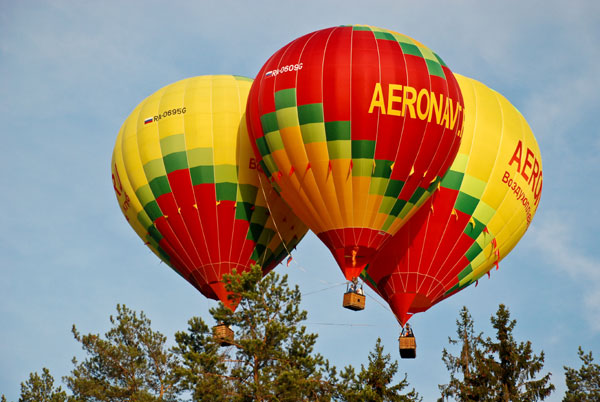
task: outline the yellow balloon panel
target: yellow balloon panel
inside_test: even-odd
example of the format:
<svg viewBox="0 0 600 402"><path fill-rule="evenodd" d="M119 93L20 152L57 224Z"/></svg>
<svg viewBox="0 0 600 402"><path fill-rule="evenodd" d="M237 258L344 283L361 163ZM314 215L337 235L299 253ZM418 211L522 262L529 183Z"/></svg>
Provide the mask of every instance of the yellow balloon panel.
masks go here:
<svg viewBox="0 0 600 402"><path fill-rule="evenodd" d="M381 250L362 275L388 302L402 324L414 313L421 312L474 282L500 262L515 246L529 226L539 204L543 179L540 149L523 115L501 95L475 80L455 74L462 92L465 106L464 129L458 154L433 195Z"/></svg>
<svg viewBox="0 0 600 402"><path fill-rule="evenodd" d="M113 155L113 180L121 208L130 224L147 245L206 296L228 302L221 282L222 276L234 270L245 271L253 263L261 264L265 273L286 257L308 230L270 186L262 189L258 165L249 141L244 115L251 79L234 76L202 76L179 81L157 91L138 105L124 123L118 136ZM126 203L125 192L132 202Z"/></svg>
<svg viewBox="0 0 600 402"><path fill-rule="evenodd" d="M528 228L538 208L543 184L542 164L539 146L528 124L520 112L503 96L478 82L456 74L464 96L470 92L464 88L473 88L478 101L477 111L494 111L495 116L500 116L501 120L486 119L483 127L488 124L492 127L497 127L495 135L478 136L489 140L485 145L471 155L496 155L496 159L477 206L472 215L476 220L485 224L486 230L481 232L476 239L476 244L470 250L471 259L467 270L471 272L463 276L460 282L460 288L471 284L499 263L516 245ZM490 164L483 161L476 163L471 162L466 171L470 177L477 177ZM470 124L469 114L465 113L465 125ZM494 144L494 138L499 139L495 149L489 144Z"/></svg>

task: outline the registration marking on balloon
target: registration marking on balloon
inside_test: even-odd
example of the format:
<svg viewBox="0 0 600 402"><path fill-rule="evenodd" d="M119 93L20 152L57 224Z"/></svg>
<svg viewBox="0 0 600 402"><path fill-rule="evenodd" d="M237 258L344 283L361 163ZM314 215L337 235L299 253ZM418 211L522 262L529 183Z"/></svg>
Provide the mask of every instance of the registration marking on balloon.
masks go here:
<svg viewBox="0 0 600 402"><path fill-rule="evenodd" d="M270 77L274 77L280 74L288 72L297 71L301 70L303 68L303 64L301 61L300 63L294 64L286 65L277 69L271 70L266 72L265 75L266 78Z"/></svg>
<svg viewBox="0 0 600 402"><path fill-rule="evenodd" d="M156 115L149 117L144 120L144 125L159 121L163 118L184 114L187 112L187 108L185 106L183 107L170 109L162 112Z"/></svg>

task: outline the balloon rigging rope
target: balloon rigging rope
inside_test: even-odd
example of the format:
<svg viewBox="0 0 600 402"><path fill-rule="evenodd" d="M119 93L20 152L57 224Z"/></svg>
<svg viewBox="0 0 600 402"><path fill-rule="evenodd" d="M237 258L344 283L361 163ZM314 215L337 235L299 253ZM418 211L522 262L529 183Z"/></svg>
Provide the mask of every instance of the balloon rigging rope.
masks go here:
<svg viewBox="0 0 600 402"><path fill-rule="evenodd" d="M370 324L360 324L340 323L334 323L314 322L305 322L305 324L312 325L336 326L340 326L361 327L379 327L382 325Z"/></svg>
<svg viewBox="0 0 600 402"><path fill-rule="evenodd" d="M317 294L328 290L339 287L346 284L348 282L340 282L324 288L317 290L308 292L304 292L303 291L302 296L306 296L314 294ZM369 292L364 292L365 296L374 301L387 311L392 313L393 315L393 312L389 307L384 304Z"/></svg>
<svg viewBox="0 0 600 402"><path fill-rule="evenodd" d="M334 288L339 287L346 284L346 282L342 282L334 284L332 286L328 286L328 287L313 291L302 293L302 296L306 296L308 295L320 293L327 290Z"/></svg>
<svg viewBox="0 0 600 402"><path fill-rule="evenodd" d="M368 296L369 298L369 299L373 300L383 308L388 311L393 313L391 309L387 306L380 302L377 297L372 296L370 292L365 292L365 296Z"/></svg>

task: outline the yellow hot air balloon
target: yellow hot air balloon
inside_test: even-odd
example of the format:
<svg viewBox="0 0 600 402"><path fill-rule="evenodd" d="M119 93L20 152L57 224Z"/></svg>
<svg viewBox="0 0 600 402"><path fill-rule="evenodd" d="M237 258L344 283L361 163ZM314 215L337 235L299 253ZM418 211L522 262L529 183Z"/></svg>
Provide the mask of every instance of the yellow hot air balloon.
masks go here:
<svg viewBox="0 0 600 402"><path fill-rule="evenodd" d="M261 187L257 166L246 128L244 116L246 103L252 80L244 77L222 75L194 77L168 85L141 102L123 124L116 142L111 166L114 189L122 211L131 226L151 250L207 297L220 300L233 309L221 281L223 274L248 270L251 264L260 263L265 274L287 256L308 230L270 186Z"/></svg>
<svg viewBox="0 0 600 402"><path fill-rule="evenodd" d="M539 205L543 181L542 164L540 150L531 130L521 113L501 94L472 79L455 74L461 89L465 105L464 132L457 156L434 194L383 248L363 274L365 280L385 298L403 326L413 313L425 311L433 305L471 284L499 263L515 246L527 230Z"/></svg>

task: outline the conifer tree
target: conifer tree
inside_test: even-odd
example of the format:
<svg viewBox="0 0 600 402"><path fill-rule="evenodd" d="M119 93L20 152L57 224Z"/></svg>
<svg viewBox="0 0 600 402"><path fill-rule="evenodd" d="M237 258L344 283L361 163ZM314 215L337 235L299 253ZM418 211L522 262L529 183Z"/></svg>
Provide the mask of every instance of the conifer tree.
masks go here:
<svg viewBox="0 0 600 402"><path fill-rule="evenodd" d="M226 289L232 293L232 300L239 305L234 313L222 304L209 310L215 320L231 326L236 331L234 345L222 352L216 352L214 343L207 326L199 317L191 320L187 333L178 333L176 337L178 344L175 350L181 360L183 368L177 371L178 377L182 379L182 390L188 390L198 397L208 388L197 388L194 383L209 384L209 392L217 394L220 387L229 401L263 401L268 400L291 401L313 401L330 400L335 388L335 371L321 355L313 353L317 335L308 333L302 323L308 314L300 309L301 294L297 286L291 290L287 284L287 277L272 273L262 278L261 268L255 265L251 271L242 274L226 276Z"/></svg>
<svg viewBox="0 0 600 402"><path fill-rule="evenodd" d="M178 381L177 389L182 392L190 391L194 402L218 402L230 400L232 392L231 382L232 378L227 375L227 367L226 362L229 358L226 353L220 350L220 345L215 341L207 324L200 317L194 317L188 321L188 330L184 332L176 332L175 337L177 345L172 349L179 358L174 373Z"/></svg>
<svg viewBox="0 0 600 402"><path fill-rule="evenodd" d="M357 376L355 370L352 366L346 367L344 371L340 373L341 379L339 387L339 398L344 401L351 402L371 401L376 402L381 402L385 401L394 402L398 402L421 401L422 400L414 389L406 394L400 392L409 385L406 376L399 382L393 385L395 375L398 370L398 361L391 363L391 359L390 354L383 354L384 349L380 339L378 337L374 351L370 352L368 358L368 366L361 365L361 370Z"/></svg>
<svg viewBox="0 0 600 402"><path fill-rule="evenodd" d="M582 362L582 366L577 370L564 366L567 389L563 402L591 402L600 401L600 365L593 362L592 352L585 354L580 345L578 352L579 357Z"/></svg>
<svg viewBox="0 0 600 402"><path fill-rule="evenodd" d="M483 333L476 334L474 328L474 324L471 316L467 308L463 307L460 313L460 319L456 321L457 327L457 339L448 338L451 345L461 345L461 351L458 356L454 356L444 348L442 355L442 359L450 373L450 380L449 384L439 386L442 396L441 400L451 398L457 401L482 401L486 400L490 386L491 375L488 367L484 364L485 360L482 352Z"/></svg>
<svg viewBox="0 0 600 402"><path fill-rule="evenodd" d="M491 317L491 323L496 332L495 341L488 337L484 343L488 355L487 364L491 369L496 400L501 401L533 401L542 400L549 396L555 388L550 382L551 372L539 379L535 379L537 374L543 369L544 359L544 352L540 351L540 356L533 354L531 341L517 343L512 334L517 320L511 320L509 310L501 303L495 317Z"/></svg>
<svg viewBox="0 0 600 402"><path fill-rule="evenodd" d="M462 348L460 357L453 356L444 350L442 358L451 373L450 384L439 386L442 393L442 399L451 397L459 401L534 401L543 400L551 394L555 387L550 382L550 372L536 380L537 374L543 369L544 357L543 351L538 355L533 354L531 341L517 343L513 336L516 320L511 320L509 310L501 303L495 316L491 317L492 326L496 330L495 339L488 337L484 340L482 334L474 335L473 322L465 306L461 312L461 321L457 322L459 339L450 343L456 344L462 342ZM462 379L453 375L457 373L462 374Z"/></svg>
<svg viewBox="0 0 600 402"><path fill-rule="evenodd" d="M67 394L60 386L56 387L54 385L54 379L47 368L43 368L41 376L36 372L30 373L29 378L26 382L21 383L21 390L18 402L67 402ZM6 402L6 398L2 395L1 402Z"/></svg>
<svg viewBox="0 0 600 402"><path fill-rule="evenodd" d="M223 348L213 336L211 328L199 317L190 318L187 330L175 333L175 347L167 349L165 336L151 329L151 322L142 311L138 314L125 306L117 305L117 315L109 317L112 327L102 336L95 334L81 335L74 325L72 331L75 338L81 345L87 356L80 362L74 357L72 372L62 379L72 394L68 395L59 387L55 389L52 377L46 368L41 376L34 372L22 387L22 398L18 401L55 402L172 402L180 400L226 402L257 401L420 401L418 394L413 390L405 394L400 392L409 385L405 377L394 384L394 377L398 369L398 362L391 362L390 354L384 354L380 339L369 356L368 366L362 365L358 375L352 366L347 366L340 382L335 368L322 356L314 351L317 335L308 332L302 324L308 314L300 308L301 295L297 286L289 288L286 277L272 273L262 278L261 268L255 265L250 272L226 276L226 287L232 294L232 301L238 305L234 313L221 303L209 312L217 322L227 324L237 332L231 346ZM3 394L0 402L7 402Z"/></svg>
<svg viewBox="0 0 600 402"><path fill-rule="evenodd" d="M112 402L123 401L140 402L171 401L175 400L174 378L172 374L174 357L165 347L166 337L160 333L152 330L150 321L143 312L139 314L122 305L117 305L117 315L109 319L113 326L103 338L96 334L81 335L73 325L72 332L76 340L81 343L83 349L88 355L81 363L73 358L74 368L69 376L64 377L64 381L73 393L72 401L101 401Z"/></svg>

